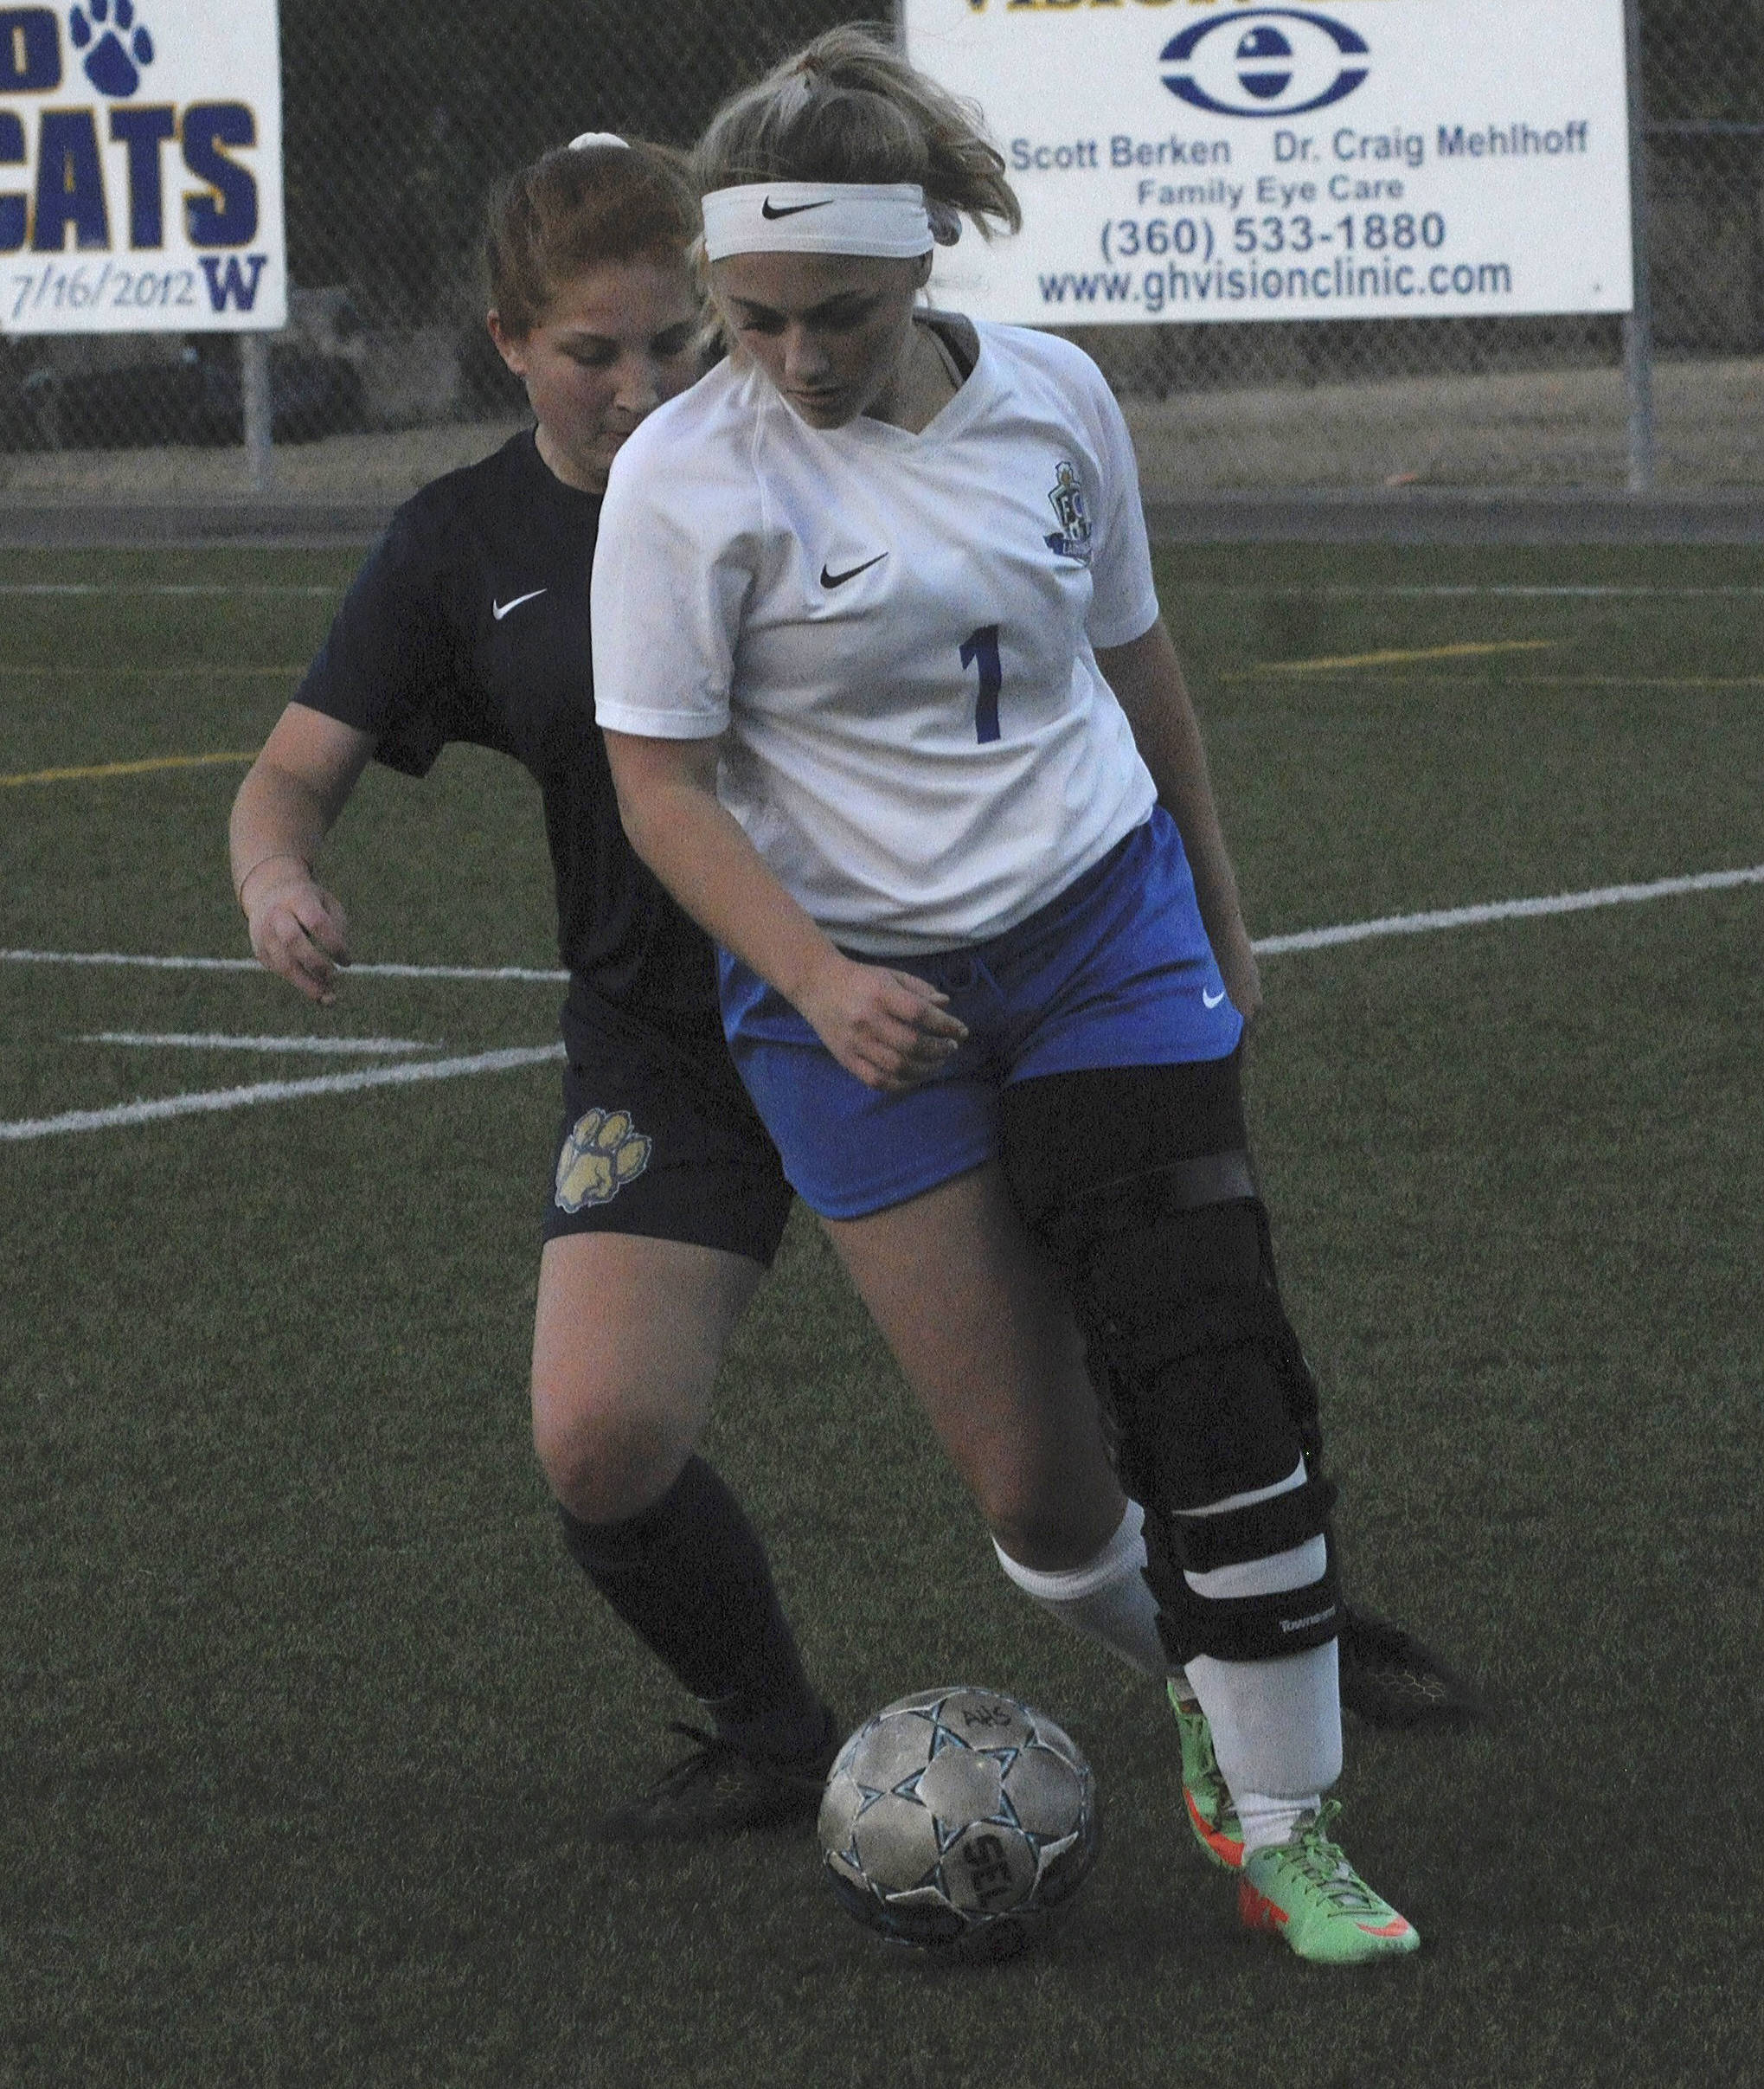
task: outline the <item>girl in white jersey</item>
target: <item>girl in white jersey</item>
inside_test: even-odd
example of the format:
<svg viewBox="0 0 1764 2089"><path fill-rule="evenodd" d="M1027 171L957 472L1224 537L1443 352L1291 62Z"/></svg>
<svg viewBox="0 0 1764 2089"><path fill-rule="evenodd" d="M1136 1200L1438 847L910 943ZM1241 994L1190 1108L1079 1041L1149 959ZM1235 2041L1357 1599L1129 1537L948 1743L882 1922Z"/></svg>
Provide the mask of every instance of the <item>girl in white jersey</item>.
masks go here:
<svg viewBox="0 0 1764 2089"><path fill-rule="evenodd" d="M722 945L725 1031L795 1188L818 1213L987 1520L1007 1574L1049 1609L1171 1684L1193 1825L1210 1855L1241 1873L1244 1915L1312 1959L1352 1964L1413 1950L1415 1930L1357 1876L1328 1833L1341 1750L1335 1636L1340 1621L1312 1380L1280 1304L1243 1131L1236 1050L1258 984L1193 716L1156 601L1129 439L1106 385L1080 351L1051 337L918 311L934 241L1019 218L1000 160L969 112L862 30L828 35L722 111L696 153L710 287L733 353L631 437L611 474L593 581L596 701L626 827L638 852ZM1115 1456L1105 1450L1086 1343L1107 1390Z"/></svg>

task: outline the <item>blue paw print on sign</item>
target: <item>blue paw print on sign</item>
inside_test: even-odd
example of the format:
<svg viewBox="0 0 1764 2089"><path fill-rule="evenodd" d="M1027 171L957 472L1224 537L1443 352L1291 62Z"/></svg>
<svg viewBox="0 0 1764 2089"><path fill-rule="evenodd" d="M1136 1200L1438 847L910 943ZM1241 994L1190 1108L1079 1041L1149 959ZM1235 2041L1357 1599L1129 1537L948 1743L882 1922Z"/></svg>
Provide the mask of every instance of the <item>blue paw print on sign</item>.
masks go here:
<svg viewBox="0 0 1764 2089"><path fill-rule="evenodd" d="M99 93L117 100L132 95L140 83L142 67L153 62L154 45L146 28L136 25L133 0L86 0L86 5L74 5L68 15L69 33L75 48L83 51L90 45L82 69Z"/></svg>

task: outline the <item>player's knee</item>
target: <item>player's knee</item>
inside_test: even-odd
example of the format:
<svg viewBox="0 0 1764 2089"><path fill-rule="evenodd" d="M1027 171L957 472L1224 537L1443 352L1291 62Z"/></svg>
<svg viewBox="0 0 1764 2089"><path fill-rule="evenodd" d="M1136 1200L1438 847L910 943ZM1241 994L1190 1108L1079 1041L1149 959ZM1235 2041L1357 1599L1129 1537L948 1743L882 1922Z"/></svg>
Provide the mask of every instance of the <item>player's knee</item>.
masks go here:
<svg viewBox="0 0 1764 2089"><path fill-rule="evenodd" d="M1284 1482L1304 1455L1304 1444L1293 1418L1288 1384L1269 1343L1244 1330L1231 1342L1231 1330L1221 1326L1213 1347L1167 1356L1137 1372L1122 1372L1115 1385L1116 1412L1130 1487L1171 1513L1196 1509Z"/></svg>
<svg viewBox="0 0 1764 2089"><path fill-rule="evenodd" d="M1117 1231L1102 1232L1087 1257L1085 1303L1105 1364L1132 1486L1147 1486L1171 1509L1194 1507L1280 1482L1301 1454L1314 1459L1318 1447L1316 1388L1273 1282L1264 1209L1257 1199L1246 1198L1139 1212Z"/></svg>
<svg viewBox="0 0 1764 2089"><path fill-rule="evenodd" d="M1042 1477L1016 1472L991 1476L975 1490L980 1511L995 1541L1012 1560L1039 1572L1065 1572L1089 1564L1114 1527L1102 1528L1092 1501ZM1109 1506L1119 1520L1119 1494L1113 1494Z"/></svg>
<svg viewBox="0 0 1764 2089"><path fill-rule="evenodd" d="M1080 1246L1086 1313L1105 1362L1122 1482L1147 1510L1148 1569L1172 1660L1203 1652L1234 1661L1267 1658L1325 1642L1337 1627L1338 1599L1327 1524L1333 1491L1318 1467L1317 1391L1274 1285L1265 1212L1253 1195L1187 1202L1179 1172L1100 1200L1094 1233Z"/></svg>
<svg viewBox="0 0 1764 2089"><path fill-rule="evenodd" d="M581 1522L593 1524L619 1522L640 1513L665 1494L683 1469L690 1450L655 1437L634 1440L629 1435L587 1437L581 1431L536 1431L536 1447L542 1472L554 1498Z"/></svg>
<svg viewBox="0 0 1764 2089"><path fill-rule="evenodd" d="M657 1401L632 1388L547 1384L536 1378L533 1391L533 1432L536 1454L553 1497L581 1522L614 1522L639 1513L667 1492L690 1457L696 1433L689 1417L696 1412L695 1404Z"/></svg>

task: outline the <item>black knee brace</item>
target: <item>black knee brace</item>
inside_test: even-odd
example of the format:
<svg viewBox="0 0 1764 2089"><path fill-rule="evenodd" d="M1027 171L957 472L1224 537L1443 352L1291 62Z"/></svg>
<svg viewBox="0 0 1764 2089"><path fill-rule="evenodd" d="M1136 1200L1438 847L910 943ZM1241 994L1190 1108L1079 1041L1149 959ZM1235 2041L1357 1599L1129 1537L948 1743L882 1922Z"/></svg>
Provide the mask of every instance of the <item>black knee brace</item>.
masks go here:
<svg viewBox="0 0 1764 2089"><path fill-rule="evenodd" d="M1201 1653L1238 1661L1269 1657L1324 1643L1339 1629L1340 1599L1328 1521L1334 1490L1321 1474L1318 1388L1279 1299L1265 1210L1257 1193L1235 1106L1235 1072L1228 1061L1212 1068L1145 1068L1049 1077L1006 1090L1005 1156L1020 1209L1058 1266L1087 1338L1123 1485L1145 1508L1148 1569L1168 1654L1178 1663ZM1319 1578L1285 1593L1220 1598L1197 1596L1185 1578L1292 1549L1321 1534L1327 1562ZM1199 1516L1196 1509L1286 1482L1303 1461L1303 1483L1244 1507ZM1087 1085L1138 1083L1139 1095L1111 1094L1107 1115ZM1235 1129L1237 1143L1223 1151L1180 1149Z"/></svg>

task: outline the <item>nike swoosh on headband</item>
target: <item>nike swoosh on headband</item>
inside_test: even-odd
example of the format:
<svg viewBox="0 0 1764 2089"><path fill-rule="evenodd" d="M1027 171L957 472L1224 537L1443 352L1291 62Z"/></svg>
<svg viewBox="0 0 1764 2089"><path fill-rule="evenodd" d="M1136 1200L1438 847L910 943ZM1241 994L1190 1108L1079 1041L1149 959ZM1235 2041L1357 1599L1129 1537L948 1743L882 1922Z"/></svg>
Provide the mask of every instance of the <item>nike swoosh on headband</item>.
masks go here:
<svg viewBox="0 0 1764 2089"><path fill-rule="evenodd" d="M775 207L768 196L761 204L761 216L769 221L774 221L811 210L829 207L837 199L831 197L797 205Z"/></svg>
<svg viewBox="0 0 1764 2089"><path fill-rule="evenodd" d="M886 558L888 555L886 550L869 560L837 575L831 573L824 563L821 570L820 583L823 588L829 589L836 588Z"/></svg>

